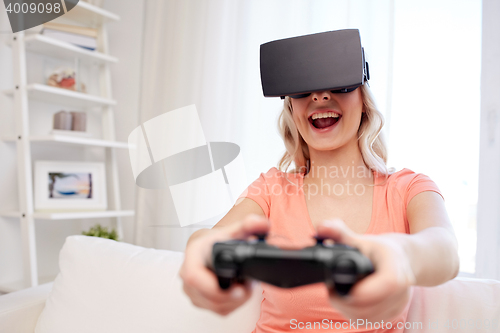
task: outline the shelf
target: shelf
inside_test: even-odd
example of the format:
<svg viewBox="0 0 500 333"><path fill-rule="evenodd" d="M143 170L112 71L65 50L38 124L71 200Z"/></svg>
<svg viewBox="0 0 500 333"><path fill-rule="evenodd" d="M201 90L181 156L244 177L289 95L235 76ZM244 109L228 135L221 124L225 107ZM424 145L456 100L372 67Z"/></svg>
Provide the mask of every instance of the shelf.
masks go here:
<svg viewBox="0 0 500 333"><path fill-rule="evenodd" d="M23 280L17 280L19 281L15 281L4 283L0 283L0 292L5 293L9 293L21 290L26 288L26 287ZM38 281L40 285L54 281L57 275L55 275L51 276L39 277Z"/></svg>
<svg viewBox="0 0 500 333"><path fill-rule="evenodd" d="M29 138L31 142L47 142L65 144L71 144L102 147L117 148L128 148L128 142L122 142L106 140L98 139L85 138L72 136L58 135L47 135L45 136L33 136Z"/></svg>
<svg viewBox="0 0 500 333"><path fill-rule="evenodd" d="M119 21L120 17L117 15L101 8L90 4L83 1L79 1L77 5L71 10L62 16L54 20L54 22L75 22L85 26L98 27L106 23Z"/></svg>
<svg viewBox="0 0 500 333"><path fill-rule="evenodd" d="M134 216L135 212L133 211L124 211L91 211L85 212L81 211L77 212L35 212L32 216L36 219L52 220L75 219L100 218L123 217Z"/></svg>
<svg viewBox="0 0 500 333"><path fill-rule="evenodd" d="M128 142L122 142L106 140L72 136L64 135L58 135L50 134L52 135L38 136L30 136L29 140L34 143L47 143L64 144L75 145L94 146L98 147L119 148L128 148ZM4 141L10 142L14 142L17 140L13 137L6 137Z"/></svg>
<svg viewBox="0 0 500 333"><path fill-rule="evenodd" d="M0 216L10 218L20 218L22 213L14 211L10 211L8 212L2 212L1 211Z"/></svg>
<svg viewBox="0 0 500 333"><path fill-rule="evenodd" d="M123 210L119 211L93 211L61 212L36 212L32 215L34 219L51 220L82 219L95 218L104 218L121 217L134 216L135 212L131 210ZM1 212L0 216L9 217L20 218L22 213L18 212Z"/></svg>
<svg viewBox="0 0 500 333"><path fill-rule="evenodd" d="M79 108L84 107L94 107L111 106L116 105L116 101L98 96L91 95L84 93L72 91L65 89L50 86L42 84L29 84L27 88L29 98L40 101L55 104L65 105L67 106ZM13 96L14 93L14 89L10 89L3 92L9 96Z"/></svg>
<svg viewBox="0 0 500 333"><path fill-rule="evenodd" d="M109 55L108 33L106 23L121 20L118 15L80 0L70 11L52 21L55 23L68 24L97 29L97 43L99 52L87 50L43 34L21 33L17 42L11 38L13 60L12 65L14 87L2 93L15 98L13 105L15 113L15 124L9 125L16 128L14 137L8 138L11 142L18 142L18 135L22 135L23 142L28 144L17 144L18 156L17 174L20 196L17 211L0 212L0 217L21 221L28 220L31 224L21 230L23 262L23 279L19 281L0 283L0 292L10 292L26 288L25 283L36 285L55 280L55 276L48 277L38 276L37 249L35 244L36 232L32 222L41 223L45 220L57 220L61 223L71 223L71 220L105 218L112 218L119 235L123 234L121 217L134 217L135 211L116 209L120 204L113 205L107 210L83 210L33 211L33 183L25 181L31 179L32 163L36 155L32 156L32 145L37 144L58 145L49 150L59 156L64 156L65 152L60 145L71 145L71 150L77 145L84 146L128 149L128 142L115 142L114 113L110 108L118 104L111 96L111 85L110 64L118 62L117 58ZM27 84L28 77L27 52L41 54L48 57L61 58L69 62L76 61L94 67L98 72L95 76L99 81L99 85L89 81L95 89L88 90L95 95L49 86L42 79L37 83ZM94 138L77 133L55 131L40 135L31 135L28 130L30 123L30 114L36 111L33 107L34 101L44 102L52 106L71 110L84 111L91 108L100 108L104 114L90 112L86 113L93 118L103 117L101 133ZM106 184L111 198L119 198L120 190L118 175L114 174L107 178ZM115 152L111 149L105 149L107 171L115 174L119 168ZM101 137L111 139L107 140L100 139Z"/></svg>
<svg viewBox="0 0 500 333"><path fill-rule="evenodd" d="M25 36L24 40L26 44L26 50L32 52L58 58L67 59L71 60L76 57L85 62L91 62L101 64L108 62L111 63L115 63L119 60L115 57L114 57L95 51L90 51L80 47L52 38L39 34Z"/></svg>

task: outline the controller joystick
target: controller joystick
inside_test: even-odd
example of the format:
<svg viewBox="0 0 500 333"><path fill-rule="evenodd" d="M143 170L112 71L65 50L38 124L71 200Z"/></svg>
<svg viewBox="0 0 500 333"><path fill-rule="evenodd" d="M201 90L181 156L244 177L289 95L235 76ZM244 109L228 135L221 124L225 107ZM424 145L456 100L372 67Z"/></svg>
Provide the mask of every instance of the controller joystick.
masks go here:
<svg viewBox="0 0 500 333"><path fill-rule="evenodd" d="M232 240L214 244L212 256L213 262L213 269L218 278L221 289L227 289L234 283L242 283L246 279L256 279L279 287L290 288L315 283L324 282L333 287L339 295L346 295L355 283L373 272L373 266L369 259L363 255L355 248L341 244L335 244L331 246L324 246L323 239L317 238L317 245L298 250L285 250L268 244L264 241L266 234L257 235L259 242L248 242L240 240Z"/></svg>
<svg viewBox="0 0 500 333"><path fill-rule="evenodd" d="M315 236L316 242L316 244L320 244L320 245L324 244L324 240L325 240L324 238L316 237Z"/></svg>
<svg viewBox="0 0 500 333"><path fill-rule="evenodd" d="M265 233L258 233L260 234L255 234L255 235L259 241L265 241L265 239L267 236L267 234Z"/></svg>

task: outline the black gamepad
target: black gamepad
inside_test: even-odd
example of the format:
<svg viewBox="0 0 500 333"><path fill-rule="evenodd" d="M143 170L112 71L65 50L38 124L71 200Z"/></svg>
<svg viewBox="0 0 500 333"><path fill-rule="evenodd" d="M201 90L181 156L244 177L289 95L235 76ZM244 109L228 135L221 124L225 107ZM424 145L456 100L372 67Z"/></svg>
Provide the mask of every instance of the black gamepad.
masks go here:
<svg viewBox="0 0 500 333"><path fill-rule="evenodd" d="M265 235L259 235L259 240L255 242L237 240L215 243L213 247L212 259L213 263L213 269L218 278L220 289L228 289L235 282L243 283L246 278L252 278L276 286L284 288L290 288L320 282L324 282L329 286L334 288L339 295L346 295L355 283L374 271L371 261L355 248L346 245L338 244L330 246L324 245L322 239L317 239L317 245L298 250L286 250L266 244L264 240Z"/></svg>

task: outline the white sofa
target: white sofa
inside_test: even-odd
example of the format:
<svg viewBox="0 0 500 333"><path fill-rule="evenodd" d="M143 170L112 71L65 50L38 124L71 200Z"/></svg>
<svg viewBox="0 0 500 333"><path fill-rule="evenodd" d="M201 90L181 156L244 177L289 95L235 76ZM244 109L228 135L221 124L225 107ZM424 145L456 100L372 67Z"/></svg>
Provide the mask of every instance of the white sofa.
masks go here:
<svg viewBox="0 0 500 333"><path fill-rule="evenodd" d="M86 236L69 236L60 254L60 273L53 283L47 284L0 296L0 333L7 333L72 333L87 332L91 333L164 332L182 333L187 332L248 333L252 331L258 318L262 292L257 290L250 301L230 315L225 317L194 307L182 290L182 284L177 272L183 260L183 253L162 250L148 249L124 243ZM500 332L500 281L458 278L440 286L429 288L415 287L405 332ZM407 327L418 322L422 323L420 327Z"/></svg>

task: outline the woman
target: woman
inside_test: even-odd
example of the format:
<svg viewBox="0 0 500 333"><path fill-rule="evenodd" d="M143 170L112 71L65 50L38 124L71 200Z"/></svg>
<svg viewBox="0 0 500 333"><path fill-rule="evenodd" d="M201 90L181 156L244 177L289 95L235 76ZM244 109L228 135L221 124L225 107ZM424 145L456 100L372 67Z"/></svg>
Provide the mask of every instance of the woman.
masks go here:
<svg viewBox="0 0 500 333"><path fill-rule="evenodd" d="M287 96L279 120L279 126L287 151L281 160L278 169L272 168L253 182L223 219L211 229L198 230L189 239L180 273L186 293L195 305L226 315L244 303L251 295L252 285L234 285L227 291L221 290L214 274L208 268L213 242L231 239L245 239L256 233L268 233L267 243L281 247L298 248L314 245L316 236L358 248L374 264L375 272L355 285L347 297L341 297L321 283L284 290L264 283L260 317L255 332L284 332L302 330L322 332L326 330L366 332L403 332L411 294L411 286L435 286L454 278L458 272L457 242L445 209L443 197L434 182L424 175L406 169L396 172L388 172L386 165L386 147L380 135L384 118L376 109L368 88L365 84L353 90L316 91L306 94ZM290 173L283 171L293 160L298 169ZM321 327L313 325L318 322L322 323Z"/></svg>

